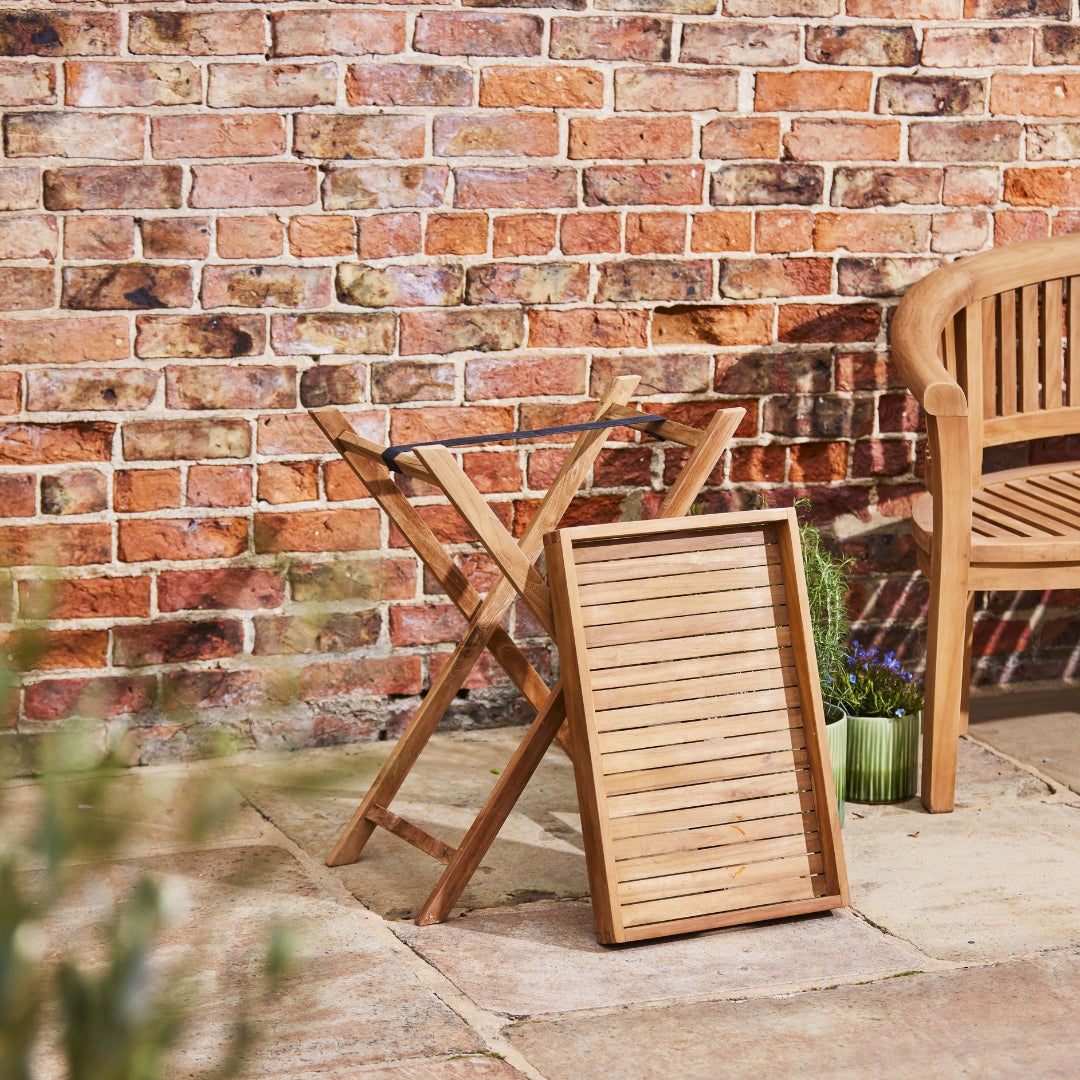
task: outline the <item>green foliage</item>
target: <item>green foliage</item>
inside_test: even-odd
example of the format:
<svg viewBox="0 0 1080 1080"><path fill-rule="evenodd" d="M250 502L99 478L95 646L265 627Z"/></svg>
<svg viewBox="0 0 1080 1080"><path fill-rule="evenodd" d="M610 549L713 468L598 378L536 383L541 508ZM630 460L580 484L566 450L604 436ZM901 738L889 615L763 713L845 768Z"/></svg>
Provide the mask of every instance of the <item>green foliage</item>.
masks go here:
<svg viewBox="0 0 1080 1080"><path fill-rule="evenodd" d="M924 693L911 673L904 671L893 652L882 654L876 647L863 647L855 640L849 655L845 658L846 676L841 704L849 715L868 717L896 717L914 714L923 708Z"/></svg>

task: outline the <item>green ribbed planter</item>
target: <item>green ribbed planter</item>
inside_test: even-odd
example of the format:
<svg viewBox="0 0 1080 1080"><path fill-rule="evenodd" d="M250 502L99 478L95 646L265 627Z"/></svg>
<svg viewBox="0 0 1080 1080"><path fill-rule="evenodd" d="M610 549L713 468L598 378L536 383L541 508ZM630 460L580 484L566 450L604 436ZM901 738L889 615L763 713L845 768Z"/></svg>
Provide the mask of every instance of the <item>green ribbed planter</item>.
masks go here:
<svg viewBox="0 0 1080 1080"><path fill-rule="evenodd" d="M921 716L920 712L902 717L847 717L847 770L846 797L852 801L871 803L899 802L915 796L918 785L918 763Z"/></svg>
<svg viewBox="0 0 1080 1080"><path fill-rule="evenodd" d="M826 707L826 732L829 755L834 781L840 826L843 826L845 818L845 798L847 779L847 738L848 718L842 711L834 712Z"/></svg>

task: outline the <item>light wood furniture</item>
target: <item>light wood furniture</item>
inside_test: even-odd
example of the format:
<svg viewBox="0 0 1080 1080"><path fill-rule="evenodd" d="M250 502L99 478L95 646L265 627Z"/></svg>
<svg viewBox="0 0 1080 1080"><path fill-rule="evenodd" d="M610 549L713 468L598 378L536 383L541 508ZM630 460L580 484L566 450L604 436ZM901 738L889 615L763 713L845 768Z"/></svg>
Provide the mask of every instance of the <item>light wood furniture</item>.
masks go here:
<svg viewBox="0 0 1080 1080"><path fill-rule="evenodd" d="M763 511L559 530L545 540L595 922L601 943L624 942L829 909L849 903L834 784L829 759L795 511Z"/></svg>
<svg viewBox="0 0 1080 1080"><path fill-rule="evenodd" d="M998 445L1080 433L1080 235L997 248L942 267L910 288L899 306L891 328L892 356L905 382L924 409L927 426L926 494L913 507L913 530L920 565L930 582L921 800L932 813L953 809L958 736L967 726L974 591L1080 588L1080 461L984 473L984 449Z"/></svg>
<svg viewBox="0 0 1080 1080"><path fill-rule="evenodd" d="M383 828L447 865L415 921L422 925L445 920L566 718L561 682L550 689L499 623L518 595L549 634L555 636L549 593L534 564L541 552L543 535L556 527L610 434L605 430L581 431L520 540L511 536L465 474L456 457L443 445L420 446L393 459L401 472L439 488L479 538L501 572L486 596L480 596L395 482L382 454L388 449L359 437L337 409L318 409L310 414L468 621L465 631L327 859L330 866L354 862L377 826ZM455 848L395 814L389 805L486 646L538 714L461 842ZM660 517L686 515L746 411L741 408L718 410L704 431L664 419L641 425L635 418L643 415L627 405L640 379L637 375L618 377L594 409L593 420L621 419L692 451L661 505Z"/></svg>

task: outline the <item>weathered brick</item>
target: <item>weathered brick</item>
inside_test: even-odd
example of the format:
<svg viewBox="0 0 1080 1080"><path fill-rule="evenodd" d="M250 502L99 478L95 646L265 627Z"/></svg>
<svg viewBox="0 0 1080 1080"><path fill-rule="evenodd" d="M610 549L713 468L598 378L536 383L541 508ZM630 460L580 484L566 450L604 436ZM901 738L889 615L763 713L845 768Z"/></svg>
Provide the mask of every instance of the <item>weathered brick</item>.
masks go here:
<svg viewBox="0 0 1080 1080"><path fill-rule="evenodd" d="M112 527L106 523L78 523L74 524L37 524L29 526L0 526L0 565L8 566L29 565L81 566L107 563L112 560Z"/></svg>
<svg viewBox="0 0 1080 1080"><path fill-rule="evenodd" d="M755 76L754 109L758 112L829 112L837 110L866 112L869 108L873 75L869 72L849 71L806 70L789 72L759 71Z"/></svg>
<svg viewBox="0 0 1080 1080"><path fill-rule="evenodd" d="M840 0L724 0L724 14L732 16L792 16L796 15L813 16L828 16L840 14ZM860 0L848 0L849 6ZM877 6L881 6L879 0L872 0ZM885 17L879 15L875 13L875 17Z"/></svg>
<svg viewBox="0 0 1080 1080"><path fill-rule="evenodd" d="M378 115L365 116L300 114L295 118L294 153L299 157L314 157L326 159L399 158L418 158L424 155L425 122L421 117Z"/></svg>
<svg viewBox="0 0 1080 1080"><path fill-rule="evenodd" d="M455 207L468 209L497 208L538 208L571 207L576 205L578 176L576 169L538 166L530 168L471 168L454 170L456 188L454 202Z"/></svg>
<svg viewBox="0 0 1080 1080"><path fill-rule="evenodd" d="M597 297L598 301L664 300L669 301L683 300L692 301L710 299L712 294L712 264L706 261L646 260L642 259L606 263L601 266Z"/></svg>
<svg viewBox="0 0 1080 1080"><path fill-rule="evenodd" d="M512 108L529 107L558 109L601 108L603 104L603 75L587 68L558 65L546 65L542 67L486 67L481 72L479 105L486 108ZM468 100L451 104L470 104Z"/></svg>
<svg viewBox="0 0 1080 1080"><path fill-rule="evenodd" d="M989 161L994 162L1011 162L1019 159L1022 127L1016 121L973 121L912 123L909 132L909 153L912 160L953 161L969 163Z"/></svg>
<svg viewBox="0 0 1080 1080"><path fill-rule="evenodd" d="M95 108L167 106L200 103L202 98L201 69L190 63L67 61L65 65L65 101L67 105L86 108Z"/></svg>
<svg viewBox="0 0 1080 1080"><path fill-rule="evenodd" d="M259 553L337 551L354 551L360 549L375 549L379 547L379 511L374 509L322 509L289 513L256 513L254 519L255 550Z"/></svg>
<svg viewBox="0 0 1080 1080"><path fill-rule="evenodd" d="M941 199L943 173L941 169L898 167L843 167L835 169L831 197L831 204L851 208L868 208L874 206L892 206L900 204L937 204Z"/></svg>
<svg viewBox="0 0 1080 1080"><path fill-rule="evenodd" d="M897 214L879 213L869 216L853 213L822 213L817 216L814 227L814 245L818 251L831 251L842 248L856 252L914 252L926 249L929 232L929 221L927 217L913 214Z"/></svg>
<svg viewBox="0 0 1080 1080"><path fill-rule="evenodd" d="M271 341L274 352L280 355L313 355L389 353L393 351L395 331L395 318L389 313L356 314L331 312L318 312L304 315L276 315L271 317Z"/></svg>
<svg viewBox="0 0 1080 1080"><path fill-rule="evenodd" d="M483 254L487 253L488 219L484 213L464 213L460 214L429 214L425 230L424 249L426 254L449 255Z"/></svg>
<svg viewBox="0 0 1080 1080"><path fill-rule="evenodd" d="M731 211L713 211L693 215L690 250L696 253L723 251L749 251L751 244L751 214Z"/></svg>
<svg viewBox="0 0 1080 1080"><path fill-rule="evenodd" d="M351 106L468 106L473 104L473 75L468 69L446 65L408 64L379 64L368 62L349 66L346 71L346 101Z"/></svg>
<svg viewBox="0 0 1080 1080"><path fill-rule="evenodd" d="M591 366L590 393L598 397L611 383L615 377L626 374L640 374L639 393L644 394L692 393L699 394L709 390L710 358L703 354L652 354L645 356L630 356L624 357L598 356L593 358Z"/></svg>
<svg viewBox="0 0 1080 1080"><path fill-rule="evenodd" d="M204 308L232 306L246 307L321 308L329 305L331 297L330 269L322 267L300 267L280 265L259 265L255 266L206 266L203 271L201 301Z"/></svg>
<svg viewBox="0 0 1080 1080"><path fill-rule="evenodd" d="M186 500L187 506L214 507L220 508L250 505L252 490L250 466L213 466L195 464L188 469Z"/></svg>
<svg viewBox="0 0 1080 1080"><path fill-rule="evenodd" d="M0 474L0 516L8 518L21 517L31 517L36 513L35 478L31 475Z"/></svg>
<svg viewBox="0 0 1080 1080"><path fill-rule="evenodd" d="M515 452L472 450L463 455L462 469L481 493L515 493L521 491L524 480Z"/></svg>
<svg viewBox="0 0 1080 1080"><path fill-rule="evenodd" d="M139 209L178 209L181 205L183 168L175 165L161 166L86 166L44 170L43 193L45 208L52 210Z"/></svg>
<svg viewBox="0 0 1080 1080"><path fill-rule="evenodd" d="M589 270L586 264L552 263L496 263L468 268L465 302L473 305L516 303L530 304L565 303L584 300L587 296L589 285Z"/></svg>
<svg viewBox="0 0 1080 1080"><path fill-rule="evenodd" d="M737 73L733 71L672 70L667 68L621 68L616 70L614 79L616 109L622 111L680 112L705 110L734 111L737 107Z"/></svg>
<svg viewBox="0 0 1080 1080"><path fill-rule="evenodd" d="M549 55L552 59L569 60L589 59L607 60L667 61L671 59L672 26L671 21L651 18L615 17L557 18L552 19Z"/></svg>
<svg viewBox="0 0 1080 1080"><path fill-rule="evenodd" d="M38 320L0 320L0 364L30 364L55 363L74 364L102 362L126 359L129 355L127 321L122 317L44 319Z"/></svg>
<svg viewBox="0 0 1080 1080"><path fill-rule="evenodd" d="M771 353L749 362L746 356L728 354L717 357L714 389L719 393L727 395L824 394L830 389L831 359L830 350L799 349L791 352Z"/></svg>
<svg viewBox="0 0 1080 1080"><path fill-rule="evenodd" d="M1025 18L1035 16L1065 20L1070 19L1071 7L1069 0L964 0L964 17L974 19Z"/></svg>
<svg viewBox="0 0 1080 1080"><path fill-rule="evenodd" d="M162 460L197 460L205 458L234 458L247 457L251 449L250 426L246 420L223 418L195 420L159 420L137 421L125 424L122 434L124 458L129 461Z"/></svg>
<svg viewBox="0 0 1080 1080"><path fill-rule="evenodd" d="M34 209L38 207L41 184L40 170L35 167L18 167L16 168L0 168L0 210L13 210Z"/></svg>
<svg viewBox="0 0 1080 1080"><path fill-rule="evenodd" d="M392 656L378 659L348 659L331 662L311 664L301 672L299 695L302 701L318 700L350 694L359 694L365 697L376 694L414 695L420 692L422 685L421 662L419 656Z"/></svg>
<svg viewBox="0 0 1080 1080"><path fill-rule="evenodd" d="M994 215L994 245L998 246L1045 238L1050 235L1049 218L1045 212L997 211Z"/></svg>
<svg viewBox="0 0 1080 1080"><path fill-rule="evenodd" d="M259 409L292 408L296 407L296 369L292 367L266 366L200 366L166 367L166 406L175 409Z"/></svg>
<svg viewBox="0 0 1080 1080"><path fill-rule="evenodd" d="M598 0L595 6L599 9L641 12L668 12L678 14L716 14L720 5L719 0ZM575 6L584 7L583 3Z"/></svg>
<svg viewBox="0 0 1080 1080"><path fill-rule="evenodd" d="M719 289L722 296L734 299L753 299L765 297L782 297L826 295L831 292L832 260L821 258L783 258L775 259L722 260L720 267Z"/></svg>
<svg viewBox="0 0 1080 1080"><path fill-rule="evenodd" d="M774 444L766 446L747 446L733 447L730 453L730 480L736 483L763 483L782 484L786 477L786 451L785 446Z"/></svg>
<svg viewBox="0 0 1080 1080"><path fill-rule="evenodd" d="M368 497L368 491L345 461L340 459L327 461L322 465L323 485L326 499L329 503L355 501Z"/></svg>
<svg viewBox="0 0 1080 1080"><path fill-rule="evenodd" d="M919 47L914 30L910 27L872 26L817 26L807 28L806 59L821 64L883 67L892 66L912 67L919 63Z"/></svg>
<svg viewBox="0 0 1080 1080"><path fill-rule="evenodd" d="M266 50L265 20L260 10L227 11L219 9L209 13L188 13L180 11L132 12L129 17L129 50L135 54L164 55L216 55L263 54Z"/></svg>
<svg viewBox="0 0 1080 1080"><path fill-rule="evenodd" d="M848 445L842 442L815 442L798 444L790 448L788 479L794 483L839 483L847 477L848 457Z"/></svg>
<svg viewBox="0 0 1080 1080"><path fill-rule="evenodd" d="M1080 156L1080 124L1071 123L1037 124L1025 125L1027 160L1071 160Z"/></svg>
<svg viewBox="0 0 1080 1080"><path fill-rule="evenodd" d="M180 506L180 473L178 468L163 469L121 469L114 472L113 489L113 508L119 512L143 512Z"/></svg>
<svg viewBox="0 0 1080 1080"><path fill-rule="evenodd" d="M90 11L67 13L52 11L29 11L5 10L0 21L0 56L30 56L114 55L119 52L121 37L120 17L116 14Z"/></svg>
<svg viewBox="0 0 1080 1080"><path fill-rule="evenodd" d="M935 68L993 67L1027 65L1031 56L1033 30L1027 27L1013 27L996 26L987 28L928 28L924 31L921 58L922 66Z"/></svg>
<svg viewBox="0 0 1080 1080"><path fill-rule="evenodd" d="M951 116L983 112L985 107L986 83L985 79L942 76L894 76L883 76L879 82L875 111L903 115Z"/></svg>
<svg viewBox="0 0 1080 1080"><path fill-rule="evenodd" d="M191 268L183 265L114 264L90 267L64 267L62 274L62 307L80 310L135 310L151 308L190 307L193 301Z"/></svg>
<svg viewBox="0 0 1080 1080"><path fill-rule="evenodd" d="M569 255L615 252L620 251L620 225L619 216L614 213L591 213L587 214L569 214L563 217L560 232L560 242L563 253Z"/></svg>
<svg viewBox="0 0 1080 1080"><path fill-rule="evenodd" d="M788 165L777 163L722 166L711 178L710 201L713 205L775 205L789 203L811 205L822 201L824 182L824 169L817 165Z"/></svg>
<svg viewBox="0 0 1080 1080"><path fill-rule="evenodd" d="M1035 36L1035 48L1034 57L1036 65L1075 65L1080 63L1080 27L1070 26L1045 26L1040 28ZM1010 28L1001 32L1001 34L1030 35L1031 31L1020 28ZM1019 59L1007 60L1003 63L1024 64L1028 60L1025 52Z"/></svg>
<svg viewBox="0 0 1080 1080"><path fill-rule="evenodd" d="M90 514L107 508L106 480L104 474L96 470L69 470L63 473L46 475L41 478L41 513L51 515Z"/></svg>
<svg viewBox="0 0 1080 1080"><path fill-rule="evenodd" d="M778 118L750 117L744 118L714 120L704 126L702 133L701 156L705 158L774 158L779 156L780 144L780 123Z"/></svg>
<svg viewBox="0 0 1080 1080"><path fill-rule="evenodd" d="M171 561L237 557L247 549L248 523L244 517L223 518L161 519L156 520L139 518L121 520L118 525L118 557L122 562Z"/></svg>
<svg viewBox="0 0 1080 1080"><path fill-rule="evenodd" d="M579 308L567 310L538 310L530 313L528 345L539 348L646 348L648 344L648 328L649 312L644 310Z"/></svg>
<svg viewBox="0 0 1080 1080"><path fill-rule="evenodd" d="M905 258L871 257L867 258L841 258L837 260L838 291L841 296L866 297L880 297L900 295L912 284L938 267L940 261L928 258Z"/></svg>
<svg viewBox="0 0 1080 1080"><path fill-rule="evenodd" d="M53 721L80 717L96 719L107 719L129 714L145 713L152 708L156 695L156 678L152 676L120 677L105 677L66 679L45 679L27 686L24 693L24 709L27 719L38 721Z"/></svg>
<svg viewBox="0 0 1080 1080"><path fill-rule="evenodd" d="M324 209L330 210L408 207L437 207L442 205L449 179L449 169L444 166L410 165L401 167L384 167L334 168L327 171L323 192Z"/></svg>
<svg viewBox="0 0 1080 1080"><path fill-rule="evenodd" d="M237 655L243 648L242 625L238 620L212 619L155 623L139 626L121 626L114 629L114 661L121 666L134 667L225 658Z"/></svg>
<svg viewBox="0 0 1080 1080"><path fill-rule="evenodd" d="M49 63L30 63L23 61L0 61L0 105L7 107L15 107L56 103L56 67Z"/></svg>
<svg viewBox="0 0 1080 1080"><path fill-rule="evenodd" d="M259 107L266 108L304 108L335 103L337 87L336 66L332 63L305 65L254 63L248 64L234 63L230 64L209 64L208 73L207 105L214 108Z"/></svg>
<svg viewBox="0 0 1080 1080"><path fill-rule="evenodd" d="M681 63L694 63L753 67L792 66L800 61L799 34L796 26L772 26L765 24L726 23L718 20L710 22L684 24L679 58Z"/></svg>
<svg viewBox="0 0 1080 1080"><path fill-rule="evenodd" d="M513 406L476 406L468 407L436 406L393 410L391 417L391 439L394 444L409 443L448 437L478 435L505 432L514 428Z"/></svg>
<svg viewBox="0 0 1080 1080"><path fill-rule="evenodd" d="M828 439L864 437L870 433L873 423L873 404L865 399L853 399L833 394L787 395L770 398L765 403L763 419L766 430L792 438L822 438Z"/></svg>
<svg viewBox="0 0 1080 1080"><path fill-rule="evenodd" d="M539 56L543 31L543 22L539 17L529 14L481 14L423 11L417 17L412 46L419 52L447 55L490 56Z"/></svg>
<svg viewBox="0 0 1080 1080"><path fill-rule="evenodd" d="M356 245L355 222L353 218L345 216L317 215L296 215L289 220L287 231L290 253L300 258L316 258L333 256L352 255Z"/></svg>
<svg viewBox="0 0 1080 1080"><path fill-rule="evenodd" d="M142 218L139 225L145 258L204 259L209 254L210 242L210 223L208 218Z"/></svg>
<svg viewBox="0 0 1080 1080"><path fill-rule="evenodd" d="M1033 74L1015 75L1000 73L993 76L991 82L990 109L992 114L1013 114L1075 118L1080 110L1080 75L1068 74Z"/></svg>
<svg viewBox="0 0 1080 1080"><path fill-rule="evenodd" d="M468 309L463 311L402 312L399 350L401 355L442 354L460 351L502 351L517 348L523 343L525 332L523 312L519 309L487 310Z"/></svg>
<svg viewBox="0 0 1080 1080"><path fill-rule="evenodd" d="M558 154L559 138L558 121L555 114L545 112L514 115L472 115L440 116L435 118L433 129L433 148L436 156L457 157L498 157L503 156L546 157Z"/></svg>
<svg viewBox="0 0 1080 1080"><path fill-rule="evenodd" d="M818 161L824 158L837 161L850 160L897 160L900 155L901 126L895 121L846 120L795 120L792 124L790 133L784 137L783 143L788 159Z"/></svg>
<svg viewBox="0 0 1080 1080"><path fill-rule="evenodd" d="M401 265L376 268L362 264L341 263L337 272L337 296L340 302L367 307L453 305L461 303L464 281L462 268L458 266L421 266Z"/></svg>
<svg viewBox="0 0 1080 1080"><path fill-rule="evenodd" d="M846 11L848 15L876 19L913 19L930 20L934 19L957 20L963 16L963 0L847 0Z"/></svg>
<svg viewBox="0 0 1080 1080"><path fill-rule="evenodd" d="M14 371L0 371L0 415L13 415L21 410L21 379L19 373Z"/></svg>
<svg viewBox="0 0 1080 1080"><path fill-rule="evenodd" d="M427 604L423 605L396 605L390 609L390 643L396 647L457 641L465 630L465 621L456 606L448 604Z"/></svg>
<svg viewBox="0 0 1080 1080"><path fill-rule="evenodd" d="M156 316L139 316L136 320L135 354L144 358L221 358L258 355L264 351L266 339L264 317L222 314L218 315Z"/></svg>
<svg viewBox="0 0 1080 1080"><path fill-rule="evenodd" d="M286 145L285 123L282 115L268 114L152 116L150 140L153 156L160 159L247 157L272 156L283 153Z"/></svg>
<svg viewBox="0 0 1080 1080"><path fill-rule="evenodd" d="M404 51L405 42L405 14L346 10L314 11L295 11L273 12L270 16L273 42L272 55L280 57L317 55L338 56L356 56L370 54L391 54Z"/></svg>
<svg viewBox="0 0 1080 1080"><path fill-rule="evenodd" d="M780 307L778 315L778 340L785 342L819 342L846 343L876 340L881 324L881 309L875 304L830 305L826 304L787 304Z"/></svg>
<svg viewBox="0 0 1080 1080"><path fill-rule="evenodd" d="M251 259L272 258L282 254L283 243L281 219L271 216L220 217L217 222L216 239L217 252L222 258L237 259Z"/></svg>
<svg viewBox="0 0 1080 1080"><path fill-rule="evenodd" d="M48 268L14 267L0 267L0 310L40 310L54 306L55 302L54 272Z"/></svg>
<svg viewBox="0 0 1080 1080"><path fill-rule="evenodd" d="M95 158L113 160L134 160L142 158L145 120L142 116L127 114L70 114L54 113L10 113L5 119L4 129L6 155L11 158L38 157Z"/></svg>
<svg viewBox="0 0 1080 1080"><path fill-rule="evenodd" d="M455 373L453 364L398 360L373 365L371 372L371 399L374 403L385 404L412 401L452 400L455 395Z"/></svg>
<svg viewBox="0 0 1080 1080"><path fill-rule="evenodd" d="M21 637L21 643L25 644L34 658L34 667L38 670L73 670L105 667L108 647L108 632L104 630L43 630L28 630ZM13 645L13 635L5 634L0 637L0 653L6 662L10 659Z"/></svg>
<svg viewBox="0 0 1080 1080"><path fill-rule="evenodd" d="M108 461L111 455L115 425L108 422L75 422L52 424L0 424L0 465L37 465L73 462Z"/></svg>
<svg viewBox="0 0 1080 1080"><path fill-rule="evenodd" d="M312 460L292 462L264 462L258 465L257 497L260 501L275 505L299 502L310 502L318 499L318 464ZM328 401L317 404L327 404L332 403ZM276 604L266 604L265 606L276 606Z"/></svg>
<svg viewBox="0 0 1080 1080"><path fill-rule="evenodd" d="M652 344L667 347L673 345L764 345L772 342L772 307L765 305L740 305L706 306L679 305L671 308L656 308L653 317L651 334Z"/></svg>
<svg viewBox="0 0 1080 1080"><path fill-rule="evenodd" d="M693 151L694 131L689 117L667 118L618 118L605 119L571 118L569 122L569 158L574 159L610 158L660 159L689 157Z"/></svg>
<svg viewBox="0 0 1080 1080"><path fill-rule="evenodd" d="M359 234L357 248L358 255L364 259L386 258L419 253L421 246L421 231L419 214L411 213L381 214L358 221Z"/></svg>
<svg viewBox="0 0 1080 1080"><path fill-rule="evenodd" d="M48 215L38 215L0 218L0 259L47 259L56 257L58 247L58 231L56 218Z"/></svg>
<svg viewBox="0 0 1080 1080"><path fill-rule="evenodd" d="M582 395L585 390L585 358L579 355L555 357L535 356L520 356L513 359L495 358L482 358L470 360L465 365L465 395L467 400L495 400L516 397L541 397L555 395Z"/></svg>
<svg viewBox="0 0 1080 1080"><path fill-rule="evenodd" d="M932 215L931 250L938 253L951 254L969 253L980 250L990 244L992 218L986 210L971 210Z"/></svg>
<svg viewBox="0 0 1080 1080"><path fill-rule="evenodd" d="M1067 167L1047 167L1035 168L1011 167L1004 170L1004 200L1014 205L1025 206L1076 206L1080 193L1080 170Z"/></svg>
<svg viewBox="0 0 1080 1080"><path fill-rule="evenodd" d="M649 213L628 213L625 230L625 250L632 254L681 254L686 248L687 218L685 214L670 212L653 212Z"/></svg>
<svg viewBox="0 0 1080 1080"><path fill-rule="evenodd" d="M952 166L946 167L943 189L943 201L945 205L959 206L990 205L998 202L1001 185L1001 177L999 171L992 167L971 167Z"/></svg>
<svg viewBox="0 0 1080 1080"><path fill-rule="evenodd" d="M369 610L358 612L335 612L304 615L258 616L254 619L255 638L253 655L290 655L349 651L373 644L378 638L382 623L380 613Z"/></svg>
<svg viewBox="0 0 1080 1080"><path fill-rule="evenodd" d="M326 455L328 444L324 435L306 412L267 414L259 418L256 424L258 452L263 455L274 456L295 456L301 454ZM381 410L372 410L363 413L347 412L346 418L361 437L385 444L386 414Z"/></svg>
<svg viewBox="0 0 1080 1080"><path fill-rule="evenodd" d="M201 208L308 205L317 201L317 172L313 166L281 162L192 166L193 183L190 198L190 206Z"/></svg>
<svg viewBox="0 0 1080 1080"><path fill-rule="evenodd" d="M584 201L587 206L650 205L676 205L697 204L701 202L705 169L697 165L644 165L640 166L591 166L584 170Z"/></svg>
<svg viewBox="0 0 1080 1080"><path fill-rule="evenodd" d="M417 507L417 511L425 523L445 544L477 543L475 534L453 508L448 506L429 505ZM511 504L504 502L491 503L491 510L505 526L510 526L513 508ZM408 544L404 537L395 527L391 526L389 544L390 548L408 548Z"/></svg>
<svg viewBox="0 0 1080 1080"><path fill-rule="evenodd" d="M204 671L177 671L164 673L162 679L162 704L166 710L248 708L287 705L292 697L291 679L285 672L265 669L235 670L212 669Z"/></svg>
<svg viewBox="0 0 1080 1080"><path fill-rule="evenodd" d="M27 395L26 406L28 411L78 412L83 411L133 411L148 408L155 398L160 379L159 373L138 369L45 369L28 372L26 376Z"/></svg>

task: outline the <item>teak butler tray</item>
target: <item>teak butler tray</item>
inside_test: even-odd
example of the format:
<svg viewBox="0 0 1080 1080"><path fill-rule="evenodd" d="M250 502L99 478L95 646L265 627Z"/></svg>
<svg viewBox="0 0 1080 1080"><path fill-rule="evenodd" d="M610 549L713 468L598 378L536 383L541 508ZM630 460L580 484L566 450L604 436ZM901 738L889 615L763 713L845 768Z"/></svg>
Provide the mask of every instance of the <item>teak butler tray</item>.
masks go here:
<svg viewBox="0 0 1080 1080"><path fill-rule="evenodd" d="M480 596L424 520L394 482L384 457L391 450L359 437L336 408L312 410L310 414L467 620L466 630L326 860L332 866L355 862L376 827L381 827L447 865L415 920L420 925L444 921L469 881L566 718L561 681L550 689L500 624L512 601L519 595L546 631L554 636L549 590L533 565L541 553L544 534L557 525L602 448L609 432L602 430L581 430L521 538L513 539L444 445L418 445L393 457L398 470L439 488L475 533L501 572L486 596ZM538 713L457 848L393 813L390 805L485 646ZM658 516L666 519L687 514L746 411L741 408L717 410L704 431L662 418L648 423L628 404L640 376L618 376L593 410L593 422L625 421L691 451L661 505Z"/></svg>
<svg viewBox="0 0 1080 1080"><path fill-rule="evenodd" d="M664 521L572 528L549 534L545 541L596 929L603 944L630 941L847 906L848 892L794 510L769 510Z"/></svg>

